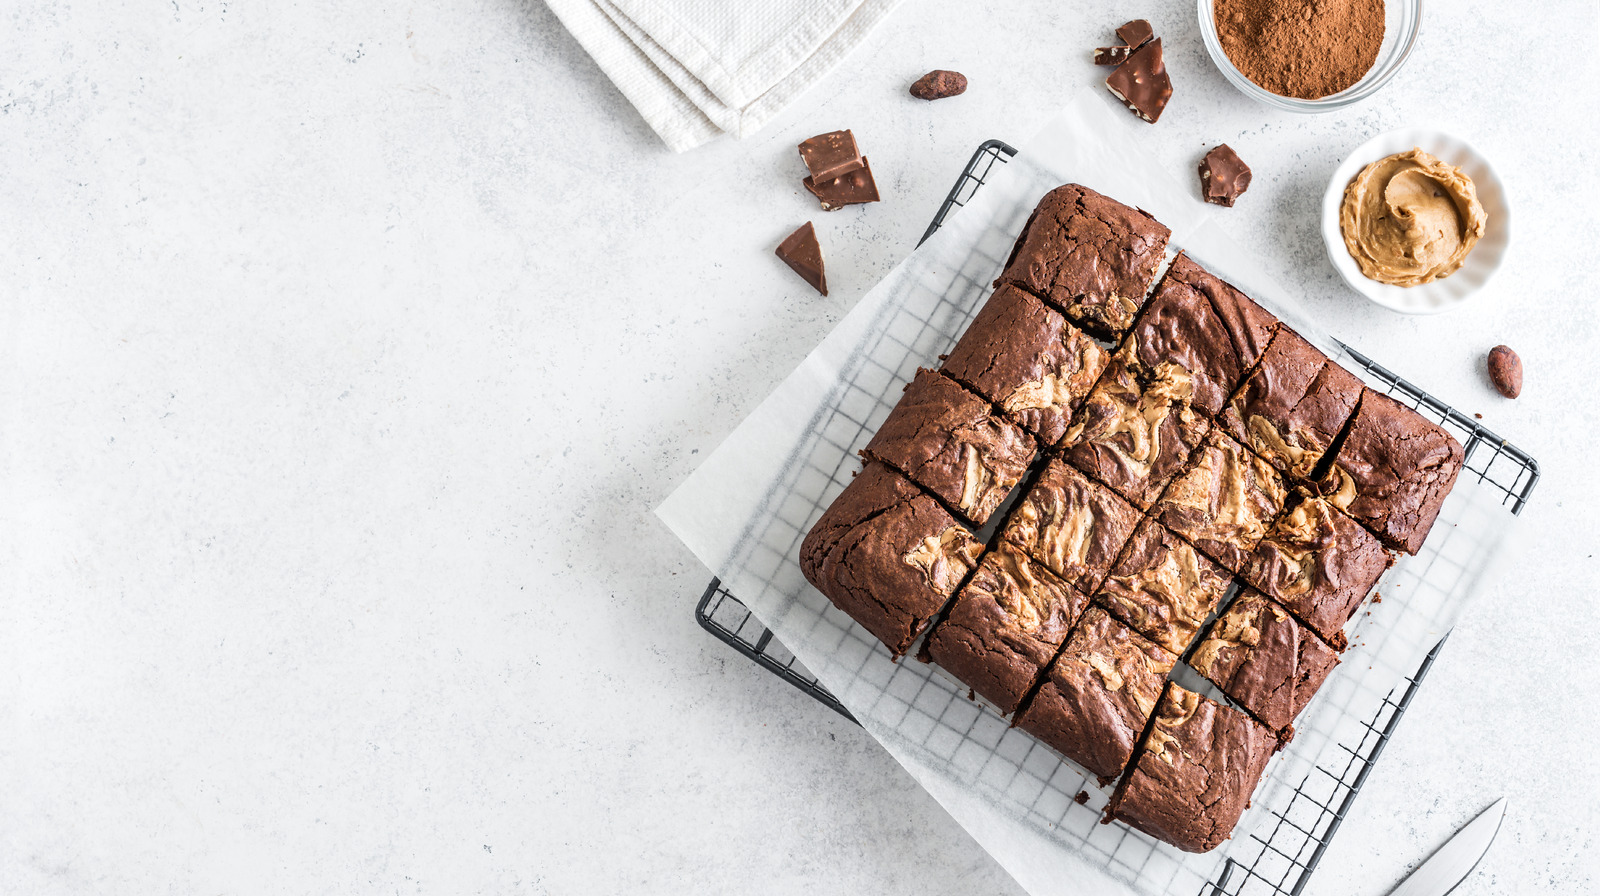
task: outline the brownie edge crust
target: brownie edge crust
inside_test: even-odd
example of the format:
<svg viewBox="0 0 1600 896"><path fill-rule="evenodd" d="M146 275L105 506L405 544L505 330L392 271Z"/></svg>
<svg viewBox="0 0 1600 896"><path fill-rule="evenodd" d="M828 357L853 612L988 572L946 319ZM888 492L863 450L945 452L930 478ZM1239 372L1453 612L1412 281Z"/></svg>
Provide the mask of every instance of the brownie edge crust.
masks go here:
<svg viewBox="0 0 1600 896"><path fill-rule="evenodd" d="M800 547L800 565L803 575L838 607L871 632L897 656L905 653L979 560L983 546L937 502L887 466L872 462L841 492L810 531Z"/></svg>

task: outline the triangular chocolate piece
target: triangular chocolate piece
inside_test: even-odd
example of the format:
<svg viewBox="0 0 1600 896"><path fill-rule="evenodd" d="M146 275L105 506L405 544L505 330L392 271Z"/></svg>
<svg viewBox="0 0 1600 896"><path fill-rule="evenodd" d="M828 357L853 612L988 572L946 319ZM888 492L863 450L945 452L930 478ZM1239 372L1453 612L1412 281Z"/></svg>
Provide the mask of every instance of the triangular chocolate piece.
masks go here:
<svg viewBox="0 0 1600 896"><path fill-rule="evenodd" d="M831 180L858 169L864 164L851 131L847 129L818 135L799 143L799 151L812 176L824 181Z"/></svg>
<svg viewBox="0 0 1600 896"><path fill-rule="evenodd" d="M828 294L821 250L812 223L807 222L783 240L775 251L778 257L824 296Z"/></svg>
<svg viewBox="0 0 1600 896"><path fill-rule="evenodd" d="M1154 39L1138 50L1106 79L1106 84L1109 90L1141 119L1153 123L1158 120L1172 94L1171 82L1165 69L1160 39Z"/></svg>
<svg viewBox="0 0 1600 896"><path fill-rule="evenodd" d="M847 205L879 201L880 197L867 158L862 156L862 168L831 180L823 181L820 185L811 177L807 177L802 181L805 188L818 198L824 211L832 211Z"/></svg>

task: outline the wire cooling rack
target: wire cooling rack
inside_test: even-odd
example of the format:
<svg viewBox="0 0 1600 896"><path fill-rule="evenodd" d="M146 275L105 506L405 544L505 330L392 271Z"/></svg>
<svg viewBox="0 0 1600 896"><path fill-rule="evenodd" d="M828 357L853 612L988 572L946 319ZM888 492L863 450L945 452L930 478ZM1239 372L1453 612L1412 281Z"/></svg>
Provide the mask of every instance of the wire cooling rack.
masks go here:
<svg viewBox="0 0 1600 896"><path fill-rule="evenodd" d="M1418 666L1387 694L1331 694L1328 699L1350 723L1340 726L1336 750L1327 751L1286 794L1257 795L1265 805L1264 819L1237 839L1215 875L1197 888L1198 896L1299 896L1444 643L1439 639ZM1462 481L1474 478L1497 494L1506 513L1520 514L1540 477L1536 460L1468 417L1402 379L1346 345L1344 361L1374 389L1385 392L1448 429L1466 447ZM853 722L855 718L734 595L713 578L696 607L696 616L702 627L740 653ZM1004 721L964 701L939 707L921 707L937 720L929 745L940 735L956 744L1012 737L988 729L1005 727ZM936 214L922 240L938 230L949 214L970 200L997 165L1006 163L1016 151L1002 141L990 140L978 148ZM1070 782L1058 788L1052 779L1019 803L1046 825L1062 822L1067 806L1055 806L1078 788ZM1006 779L980 782L1009 792L1025 782L1036 751L1047 766L1053 754L1029 741L1028 754L984 770L1005 770ZM1150 875L1150 855L1138 855L1139 841L1120 836L1102 848L1115 861ZM1452 559L1448 545L1431 551L1421 576L1446 579L1464 572ZM907 702L916 707L928 691L922 687ZM1092 833L1110 835L1118 825Z"/></svg>

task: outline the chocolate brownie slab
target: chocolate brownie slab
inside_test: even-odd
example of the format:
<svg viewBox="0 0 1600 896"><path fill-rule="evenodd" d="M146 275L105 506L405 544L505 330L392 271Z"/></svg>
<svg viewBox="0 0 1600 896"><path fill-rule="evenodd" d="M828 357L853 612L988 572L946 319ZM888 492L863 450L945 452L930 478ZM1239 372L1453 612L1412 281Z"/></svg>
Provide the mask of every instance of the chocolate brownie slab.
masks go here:
<svg viewBox="0 0 1600 896"><path fill-rule="evenodd" d="M1245 590L1233 601L1208 630L1188 663L1256 718L1283 736L1339 661L1337 653L1309 628L1301 625L1288 611L1254 590Z"/></svg>
<svg viewBox="0 0 1600 896"><path fill-rule="evenodd" d="M841 609L879 638L897 656L904 653L955 591L982 554L982 545L935 500L885 465L869 462L827 509L807 535L800 549L800 568L807 579Z"/></svg>
<svg viewBox="0 0 1600 896"><path fill-rule="evenodd" d="M1064 435L1059 446L1063 456L1072 465L1105 484L1141 509L1148 509L1202 441L1211 424L1191 408L1192 378L1173 364L1163 367L1154 381L1142 385L1115 356L1080 411L1076 422Z"/></svg>
<svg viewBox="0 0 1600 896"><path fill-rule="evenodd" d="M1117 339L1130 327L1162 261L1171 231L1144 211L1124 205L1079 184L1066 184L1043 197L1024 228L996 285L1014 284L1055 305L1072 321L1093 335Z"/></svg>
<svg viewBox="0 0 1600 896"><path fill-rule="evenodd" d="M1152 512L1165 526L1184 537L1228 570L1241 573L1273 520L1283 511L1288 493L1276 469L1218 429L1212 431L1188 470L1174 479Z"/></svg>
<svg viewBox="0 0 1600 896"><path fill-rule="evenodd" d="M1129 628L1096 606L1085 612L1034 698L1017 719L1017 725L1099 777L1102 786L1120 774L1135 750L1139 738L1154 709L1166 678L1178 656Z"/></svg>
<svg viewBox="0 0 1600 896"><path fill-rule="evenodd" d="M1248 582L1283 605L1335 648L1342 650L1347 642L1343 628L1392 560L1375 537L1325 499L1304 497L1270 527L1243 574Z"/></svg>
<svg viewBox="0 0 1600 896"><path fill-rule="evenodd" d="M1360 381L1286 326L1279 329L1254 370L1230 400L1218 422L1231 435L1286 474L1302 481L1309 478L1355 409L1363 388Z"/></svg>
<svg viewBox="0 0 1600 896"><path fill-rule="evenodd" d="M1133 372L1143 381L1151 381L1163 364L1175 364L1189 372L1194 382L1192 404L1207 415L1217 415L1268 346L1279 321L1239 290L1218 278L1182 253L1173 262L1122 349Z"/></svg>
<svg viewBox="0 0 1600 896"><path fill-rule="evenodd" d="M1024 475L1038 448L1023 428L994 414L988 402L935 371L921 368L863 453L865 457L889 464L960 512L972 523L981 527Z"/></svg>
<svg viewBox="0 0 1600 896"><path fill-rule="evenodd" d="M1001 533L1002 539L1019 547L1085 595L1092 595L1110 568L1141 517L1139 512L1103 485L1089 481L1083 474L1057 459L1051 461L1011 513Z"/></svg>
<svg viewBox="0 0 1600 896"><path fill-rule="evenodd" d="M1447 431L1388 396L1366 389L1321 492L1335 504L1369 528L1387 546L1413 555L1420 549L1459 473L1464 459L1463 447Z"/></svg>
<svg viewBox="0 0 1600 896"><path fill-rule="evenodd" d="M1227 839L1238 822L1268 762L1280 743L1274 733L1242 712L1217 703L1169 682L1157 707L1152 724L1133 769L1120 782L1107 807L1107 815L1188 852L1209 852Z"/></svg>
<svg viewBox="0 0 1600 896"><path fill-rule="evenodd" d="M1007 416L1023 425L1046 445L1054 445L1066 430L1072 416L1097 381L1108 359L1105 350L1052 309L1017 287L1004 285L991 296L943 364L943 372L999 406Z"/></svg>
<svg viewBox="0 0 1600 896"><path fill-rule="evenodd" d="M1088 598L1027 555L1021 548L1003 541L985 555L956 602L928 639L928 650L932 659L1009 715L1015 710L1049 663L1088 602Z"/></svg>
<svg viewBox="0 0 1600 896"><path fill-rule="evenodd" d="M1153 520L1142 521L1094 599L1136 630L1177 654L1186 649L1209 614L1218 606L1231 584L1230 574L1189 544Z"/></svg>

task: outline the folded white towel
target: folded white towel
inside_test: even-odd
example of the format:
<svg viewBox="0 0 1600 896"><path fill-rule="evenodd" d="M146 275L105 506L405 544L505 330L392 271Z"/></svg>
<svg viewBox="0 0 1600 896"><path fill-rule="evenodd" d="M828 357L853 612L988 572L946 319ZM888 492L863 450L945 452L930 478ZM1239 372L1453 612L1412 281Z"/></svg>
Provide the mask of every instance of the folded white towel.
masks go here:
<svg viewBox="0 0 1600 896"><path fill-rule="evenodd" d="M681 151L698 146L726 131L740 138L756 131L804 91L819 81L885 17L900 0L546 0L549 6L671 149Z"/></svg>

